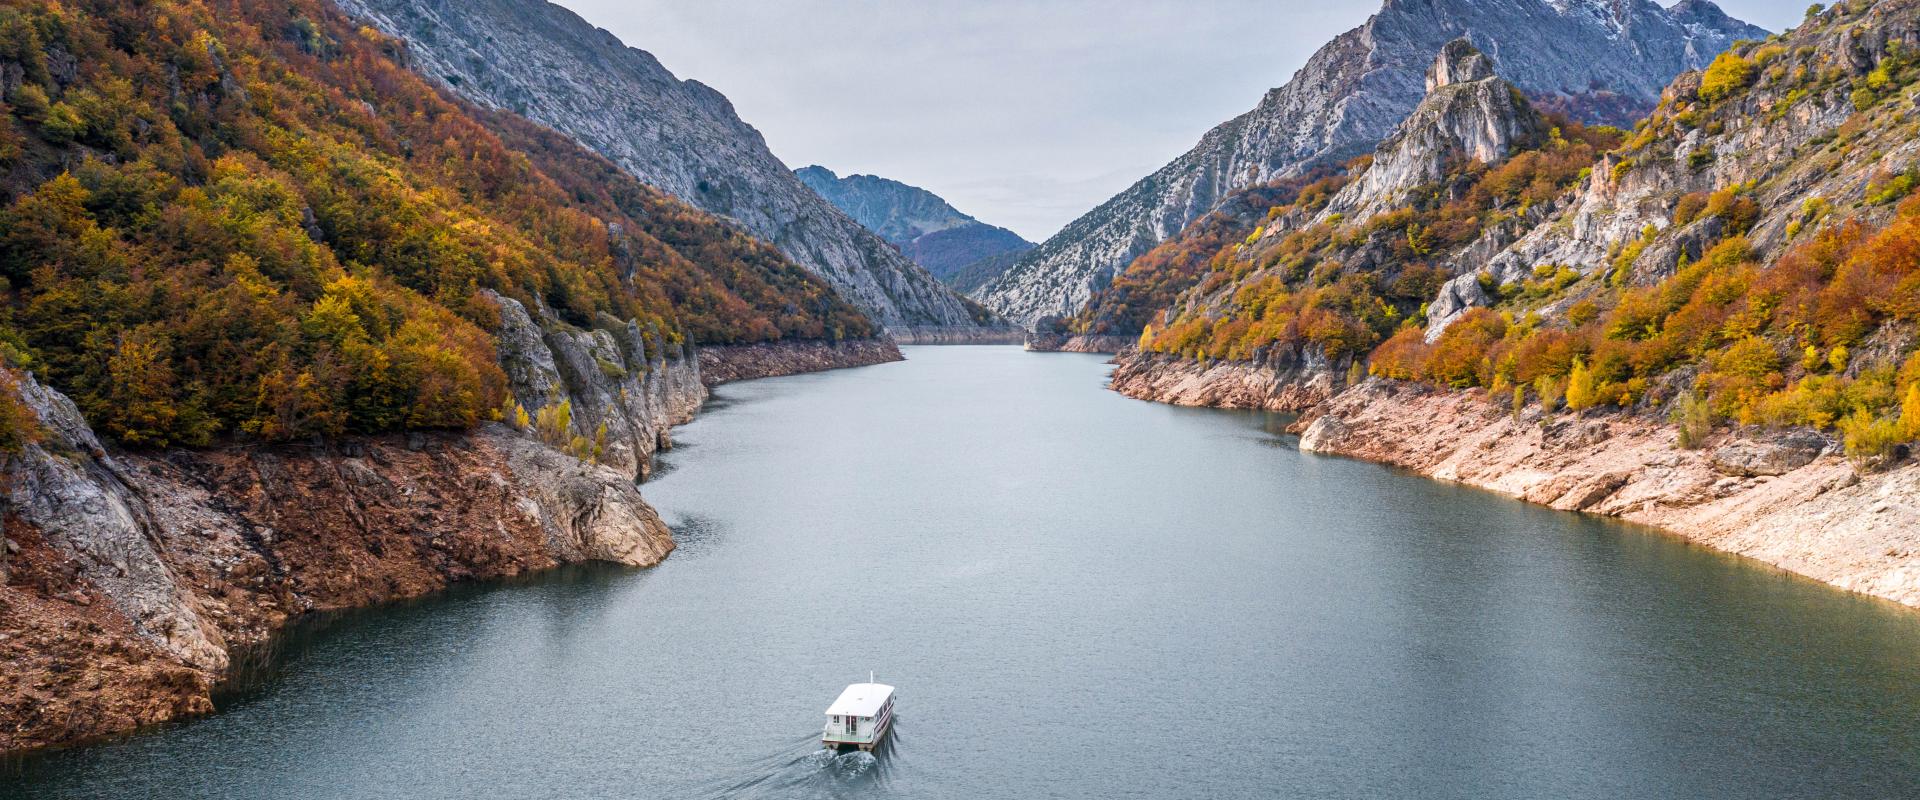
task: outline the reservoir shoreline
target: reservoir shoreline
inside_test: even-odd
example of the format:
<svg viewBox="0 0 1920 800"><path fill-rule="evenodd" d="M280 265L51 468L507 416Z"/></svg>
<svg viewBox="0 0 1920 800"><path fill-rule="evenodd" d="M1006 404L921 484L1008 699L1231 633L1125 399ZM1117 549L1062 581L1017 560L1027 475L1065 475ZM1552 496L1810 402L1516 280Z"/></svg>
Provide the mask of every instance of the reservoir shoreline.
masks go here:
<svg viewBox="0 0 1920 800"><path fill-rule="evenodd" d="M236 660L273 647L278 632L307 617L419 598L461 583L499 580L592 560L643 568L658 563L676 544L634 481L651 473L655 452L672 446L668 429L691 421L713 385L902 360L891 340L859 340L700 347L692 359L663 344L627 388L582 386L598 372L574 368L568 388L589 400L576 408L631 426L634 446L611 453L603 464L580 462L502 424L467 432L350 437L315 445L238 445L198 450L132 452L101 444L66 398L26 377L24 396L51 437L5 459L7 505L4 553L0 551L0 659L11 665L0 678L0 757L93 743L158 724L212 713ZM567 337L528 334L507 346L565 362ZM534 329L511 305L509 333ZM525 373L524 354L508 367ZM632 402L603 401L617 392Z"/></svg>
<svg viewBox="0 0 1920 800"><path fill-rule="evenodd" d="M1428 478L1472 486L1551 508L1623 519L1849 591L1893 602L1908 610L1920 609L1920 503L1920 464L1910 461L1888 470L1861 473L1839 451L1837 442L1812 432L1722 428L1698 449L1677 447L1678 428L1662 420L1616 411L1543 415L1536 405L1517 415L1471 394L1376 378L1345 388L1332 370L1303 365L1282 369L1239 361L1205 364L1132 350L1117 356L1112 389L1135 399L1199 407L1254 408L1302 414L1294 428L1304 451L1343 456L1394 466Z"/></svg>

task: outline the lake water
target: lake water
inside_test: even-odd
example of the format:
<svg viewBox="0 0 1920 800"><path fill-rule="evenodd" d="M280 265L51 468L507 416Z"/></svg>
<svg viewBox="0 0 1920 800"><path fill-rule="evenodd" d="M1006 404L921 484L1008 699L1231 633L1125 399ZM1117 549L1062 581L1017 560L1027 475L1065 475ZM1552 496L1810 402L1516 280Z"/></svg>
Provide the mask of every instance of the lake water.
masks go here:
<svg viewBox="0 0 1920 800"><path fill-rule="evenodd" d="M212 717L26 762L0 774L0 797L145 798L1029 798L1613 798L1920 797L1920 616L1639 529L1545 509L1356 462L1299 453L1277 417L1133 402L1104 390L1101 358L997 348L910 348L908 363L724 386L644 492L675 528L681 549L655 570L580 568L348 616L295 634L272 677ZM881 755L825 755L817 741L826 704L869 671L900 687L897 733Z"/></svg>

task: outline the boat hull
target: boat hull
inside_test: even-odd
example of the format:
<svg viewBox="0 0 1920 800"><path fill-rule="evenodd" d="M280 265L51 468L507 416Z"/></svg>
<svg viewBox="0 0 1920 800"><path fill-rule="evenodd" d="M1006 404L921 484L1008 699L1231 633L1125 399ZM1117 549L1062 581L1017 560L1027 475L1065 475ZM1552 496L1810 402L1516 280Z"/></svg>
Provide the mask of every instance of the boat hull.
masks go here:
<svg viewBox="0 0 1920 800"><path fill-rule="evenodd" d="M870 752L879 748L891 732L891 716L877 723L874 732L871 737L863 737L857 740L853 739L836 738L831 735L823 735L822 741L824 746L837 752L855 750Z"/></svg>

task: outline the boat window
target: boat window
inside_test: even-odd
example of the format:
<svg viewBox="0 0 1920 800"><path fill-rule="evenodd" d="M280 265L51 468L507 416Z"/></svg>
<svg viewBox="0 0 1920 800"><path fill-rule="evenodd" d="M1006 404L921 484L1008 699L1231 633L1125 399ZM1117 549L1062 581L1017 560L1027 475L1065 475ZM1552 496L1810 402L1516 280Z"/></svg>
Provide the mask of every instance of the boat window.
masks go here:
<svg viewBox="0 0 1920 800"><path fill-rule="evenodd" d="M851 734L858 732L858 718L850 715L845 718L847 732Z"/></svg>

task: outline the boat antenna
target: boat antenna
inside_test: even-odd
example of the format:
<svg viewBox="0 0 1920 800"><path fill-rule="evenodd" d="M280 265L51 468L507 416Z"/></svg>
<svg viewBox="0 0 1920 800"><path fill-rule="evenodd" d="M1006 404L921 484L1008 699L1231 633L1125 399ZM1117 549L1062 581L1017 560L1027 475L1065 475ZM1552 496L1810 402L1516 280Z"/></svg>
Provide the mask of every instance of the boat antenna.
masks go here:
<svg viewBox="0 0 1920 800"><path fill-rule="evenodd" d="M870 678L869 682L870 684L875 682L874 672L870 670Z"/></svg>

